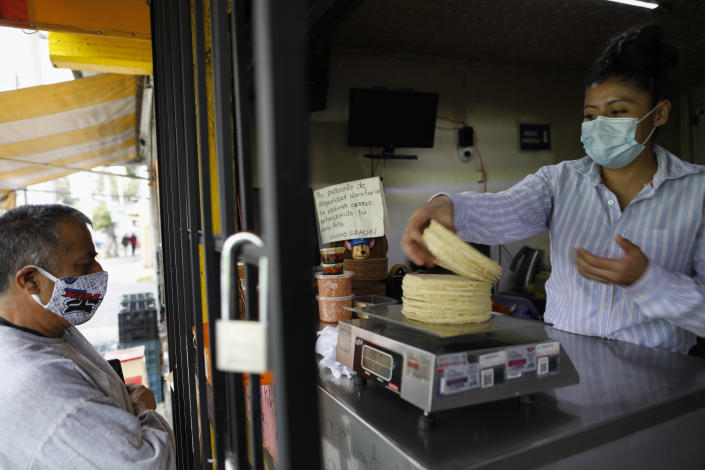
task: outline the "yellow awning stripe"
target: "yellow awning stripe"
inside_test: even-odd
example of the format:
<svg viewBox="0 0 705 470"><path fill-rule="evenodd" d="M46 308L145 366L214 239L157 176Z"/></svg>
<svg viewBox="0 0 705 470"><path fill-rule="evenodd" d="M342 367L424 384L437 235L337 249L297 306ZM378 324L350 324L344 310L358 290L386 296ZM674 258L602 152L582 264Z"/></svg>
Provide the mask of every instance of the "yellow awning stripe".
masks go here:
<svg viewBox="0 0 705 470"><path fill-rule="evenodd" d="M0 145L0 157L10 157L50 151L60 147L75 145L104 138L124 132L135 128L135 115L131 114L110 121L101 123L87 128L77 129L67 132L8 144Z"/></svg>
<svg viewBox="0 0 705 470"><path fill-rule="evenodd" d="M100 166L105 166L113 164L122 162L128 160L133 160L137 157L136 153L131 153L133 154L127 156L127 158L124 156L120 156L110 159L102 161L98 164L81 165L86 170ZM36 184L52 180L75 173L76 172L72 170L62 171L60 169L60 173L56 173L43 176L39 176L27 185ZM14 186L14 188L18 188L20 186Z"/></svg>
<svg viewBox="0 0 705 470"><path fill-rule="evenodd" d="M56 113L8 122L0 123L0 141L1 145L62 133L94 126L97 122L117 119L135 113L135 96L128 96L109 101L105 103L100 103Z"/></svg>
<svg viewBox="0 0 705 470"><path fill-rule="evenodd" d="M10 156L9 158L13 159L44 163L49 163L54 160L64 159L72 156L87 153L105 147L113 146L135 137L135 131L131 129L118 134L100 139L69 146L61 147L47 151L31 154ZM0 157L6 159L9 157Z"/></svg>
<svg viewBox="0 0 705 470"><path fill-rule="evenodd" d="M16 205L16 195L15 191L7 189L0 189L0 207L4 210L9 210L13 209Z"/></svg>
<svg viewBox="0 0 705 470"><path fill-rule="evenodd" d="M0 188L14 189L61 177L74 172L121 162L137 160L136 101L137 81L135 76L105 74L57 84L35 87L0 93Z"/></svg>
<svg viewBox="0 0 705 470"><path fill-rule="evenodd" d="M47 162L53 165L79 167L81 162L89 161L101 156L110 155L120 150L129 149L134 149L136 143L133 137L119 144L109 147L105 147L94 151L72 156L67 158L58 159ZM37 171L46 169L46 167L33 165L29 162L37 161L31 159L25 160L16 162L20 168L16 170L6 171L0 172L0 180L4 180L32 174ZM6 160L2 162L11 165L14 163Z"/></svg>
<svg viewBox="0 0 705 470"><path fill-rule="evenodd" d="M63 177L75 173L74 169L65 170L57 168L49 168L43 167L41 171L33 173L32 179L21 179L18 181L15 179L0 180L0 187L5 187L15 189ZM136 151L131 151L125 152L123 151L108 157L104 157L80 164L81 165L74 165L75 168L80 168L88 170L100 166L104 166L136 159L137 155Z"/></svg>
<svg viewBox="0 0 705 470"><path fill-rule="evenodd" d="M130 96L134 97L136 92L136 77L121 75L104 74L51 85L33 87L0 93L0 123L32 118L58 113L102 103ZM49 99L47 88L51 88L51 99Z"/></svg>

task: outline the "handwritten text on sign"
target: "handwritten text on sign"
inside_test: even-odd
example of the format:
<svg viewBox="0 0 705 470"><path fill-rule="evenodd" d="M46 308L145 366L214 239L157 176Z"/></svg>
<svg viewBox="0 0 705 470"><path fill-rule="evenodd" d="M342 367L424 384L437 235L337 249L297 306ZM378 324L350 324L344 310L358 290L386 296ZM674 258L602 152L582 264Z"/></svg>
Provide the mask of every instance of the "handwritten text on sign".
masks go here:
<svg viewBox="0 0 705 470"><path fill-rule="evenodd" d="M384 236L387 216L383 188L379 178L375 177L340 184L319 189L314 192L315 205L322 243L358 238L368 238Z"/></svg>

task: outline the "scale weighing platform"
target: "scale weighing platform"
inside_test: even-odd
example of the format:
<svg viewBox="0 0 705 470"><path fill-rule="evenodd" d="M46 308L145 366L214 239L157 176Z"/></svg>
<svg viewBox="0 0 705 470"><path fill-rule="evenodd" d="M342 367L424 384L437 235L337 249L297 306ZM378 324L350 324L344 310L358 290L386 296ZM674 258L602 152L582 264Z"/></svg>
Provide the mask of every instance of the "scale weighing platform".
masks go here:
<svg viewBox="0 0 705 470"><path fill-rule="evenodd" d="M494 313L489 321L477 324L444 325L428 324L407 319L401 312L402 305L380 305L351 309L361 318L341 321L338 326L337 361L354 370L362 377L375 381L419 408L427 415L432 412L531 394L550 389L577 384L579 380L577 372L559 342L547 337L543 324Z"/></svg>

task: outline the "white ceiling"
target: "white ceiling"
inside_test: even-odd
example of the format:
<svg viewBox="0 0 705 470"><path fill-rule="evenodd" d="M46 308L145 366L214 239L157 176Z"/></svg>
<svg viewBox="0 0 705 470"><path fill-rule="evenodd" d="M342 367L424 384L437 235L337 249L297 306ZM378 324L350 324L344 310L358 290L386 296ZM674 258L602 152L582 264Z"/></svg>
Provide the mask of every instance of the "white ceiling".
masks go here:
<svg viewBox="0 0 705 470"><path fill-rule="evenodd" d="M331 46L341 48L351 48L438 57L484 64L504 64L586 72L609 38L636 24L658 23L664 28L668 40L678 48L681 62L675 74L690 84L705 82L705 0L674 0L669 9L649 10L601 0L367 0L338 26L331 36Z"/></svg>

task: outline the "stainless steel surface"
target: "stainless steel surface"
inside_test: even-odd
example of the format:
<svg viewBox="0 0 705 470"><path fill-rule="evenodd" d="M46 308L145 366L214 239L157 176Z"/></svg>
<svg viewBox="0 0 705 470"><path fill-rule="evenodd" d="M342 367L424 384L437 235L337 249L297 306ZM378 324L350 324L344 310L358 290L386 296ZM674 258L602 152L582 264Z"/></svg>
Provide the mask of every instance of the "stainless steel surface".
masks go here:
<svg viewBox="0 0 705 470"><path fill-rule="evenodd" d="M376 428L367 421L356 415L354 409L348 408L345 401L339 401L335 394L328 393L326 389L319 387L319 400L323 462L323 466L326 470L353 469L361 468L382 470L395 469L419 469L424 468L421 463L415 462L411 456L398 447L389 435ZM328 375L329 379L350 393L356 395L352 388L352 381L343 377L336 379ZM414 428L416 423L410 423Z"/></svg>
<svg viewBox="0 0 705 470"><path fill-rule="evenodd" d="M604 464L611 468L620 468L620 462L639 464L641 468L654 468L654 444L660 435L669 448L662 451L677 458L678 468L702 468L705 463L705 448L702 444L703 423L692 416L702 416L705 405L705 360L614 341L569 334L542 325L546 337L558 340L571 358L580 376L579 384L536 394L533 405L523 405L516 398L434 413L437 427L429 432L421 432L416 428L420 410L381 387L370 384L364 388L356 388L349 379L335 379L325 370L320 373L321 422L325 468L422 468L445 469L476 468L533 468L561 461L576 462L582 468L581 462L596 462L589 455L611 456ZM637 432L644 440L633 438Z"/></svg>
<svg viewBox="0 0 705 470"><path fill-rule="evenodd" d="M339 330L336 359L365 377L381 384L401 398L428 412L432 412L530 394L553 388L575 384L579 378L568 357L556 341L547 337L541 324L497 314L488 321L480 324L460 325L435 325L416 322L410 325L401 313L401 305L385 305L355 311L367 313L370 318L347 320L339 323Z"/></svg>

